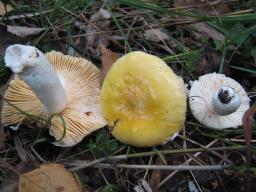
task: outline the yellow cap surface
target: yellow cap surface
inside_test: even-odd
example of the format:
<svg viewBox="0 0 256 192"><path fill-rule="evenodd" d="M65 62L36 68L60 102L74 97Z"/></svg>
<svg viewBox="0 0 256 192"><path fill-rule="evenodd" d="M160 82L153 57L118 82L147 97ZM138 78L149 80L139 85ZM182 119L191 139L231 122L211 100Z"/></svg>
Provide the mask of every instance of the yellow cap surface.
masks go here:
<svg viewBox="0 0 256 192"><path fill-rule="evenodd" d="M140 147L146 147L160 144L165 140L180 130L185 119L186 105L186 98L184 84L182 79L174 74L170 67L168 67L164 61L157 57L143 52L135 51L137 52L132 52L122 57L116 61L108 73L104 81L101 92L101 105L104 117L106 118L112 130L112 135L122 142Z"/></svg>

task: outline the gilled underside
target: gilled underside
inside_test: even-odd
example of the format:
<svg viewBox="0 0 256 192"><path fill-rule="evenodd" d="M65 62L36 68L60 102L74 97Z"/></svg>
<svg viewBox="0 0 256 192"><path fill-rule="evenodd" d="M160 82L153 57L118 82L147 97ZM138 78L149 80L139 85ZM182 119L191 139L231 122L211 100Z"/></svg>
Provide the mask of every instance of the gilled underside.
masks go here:
<svg viewBox="0 0 256 192"><path fill-rule="evenodd" d="M106 122L101 113L99 103L100 83L99 72L95 66L91 62L84 59L64 55L58 52L51 52L47 54L49 62L53 65L60 80L67 94L67 105L60 115L64 118L62 119L59 115L54 115L51 121L52 124L50 130L50 134L54 136L57 141L61 139L62 140L56 143L57 145L70 146L74 145L81 141L85 136L98 129L106 125ZM36 122L46 123L49 116L45 108L37 98L29 87L22 81L15 77L15 79L11 81L9 86L4 96L5 99L3 107L1 120L4 125L18 124L27 120L38 121ZM66 132L64 136L64 130L66 127ZM43 121L39 119L44 119Z"/></svg>

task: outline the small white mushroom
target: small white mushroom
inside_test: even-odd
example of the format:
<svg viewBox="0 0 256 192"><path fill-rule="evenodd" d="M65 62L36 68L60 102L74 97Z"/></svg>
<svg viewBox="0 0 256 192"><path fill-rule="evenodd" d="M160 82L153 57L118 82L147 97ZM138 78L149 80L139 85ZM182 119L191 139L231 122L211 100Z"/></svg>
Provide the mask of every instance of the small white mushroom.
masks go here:
<svg viewBox="0 0 256 192"><path fill-rule="evenodd" d="M190 108L192 113L197 120L208 127L218 129L232 128L230 127L236 128L242 124L242 118L244 114L249 108L249 102L250 100L245 91L239 83L232 79L222 74L211 73L202 76L196 81L192 85L189 94L189 98Z"/></svg>

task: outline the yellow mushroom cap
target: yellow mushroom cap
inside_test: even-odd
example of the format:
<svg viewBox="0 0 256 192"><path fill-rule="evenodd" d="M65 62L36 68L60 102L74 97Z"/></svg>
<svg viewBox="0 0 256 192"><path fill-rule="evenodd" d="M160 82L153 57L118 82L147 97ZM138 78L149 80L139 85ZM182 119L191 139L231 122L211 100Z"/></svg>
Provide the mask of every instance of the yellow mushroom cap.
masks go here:
<svg viewBox="0 0 256 192"><path fill-rule="evenodd" d="M186 98L184 84L182 79L174 74L174 72L167 65L164 61L157 57L140 51L132 52L120 58L113 64L104 81L101 92L101 104L103 115L107 120L112 131L113 136L124 143L139 147L146 147L160 144L167 139L180 130L185 119L186 105Z"/></svg>
<svg viewBox="0 0 256 192"><path fill-rule="evenodd" d="M96 130L105 126L106 122L101 112L99 99L100 95L100 74L97 68L88 60L81 58L64 55L59 52L52 51L52 52L46 54L49 61L53 66L64 88L67 95L67 105L60 115L64 118L62 119L58 116L53 116L51 123L50 134L60 141L55 143L56 145L67 146L72 146L78 143L87 135ZM43 104L39 100L25 82L21 80L16 76L10 83L8 88L5 93L4 97L5 99L1 115L1 122L5 125L17 124L29 120L31 116L48 120L49 115ZM64 133L65 126L63 125L63 119L66 125L66 132L64 136ZM22 110L23 112L19 111L18 109Z"/></svg>

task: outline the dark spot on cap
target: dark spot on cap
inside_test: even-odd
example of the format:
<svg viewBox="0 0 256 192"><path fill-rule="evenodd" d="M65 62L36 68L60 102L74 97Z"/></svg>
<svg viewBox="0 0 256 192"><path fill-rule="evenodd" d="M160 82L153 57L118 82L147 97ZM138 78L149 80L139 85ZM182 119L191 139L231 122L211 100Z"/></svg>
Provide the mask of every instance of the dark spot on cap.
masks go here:
<svg viewBox="0 0 256 192"><path fill-rule="evenodd" d="M39 54L36 50L35 54L38 59L39 55Z"/></svg>
<svg viewBox="0 0 256 192"><path fill-rule="evenodd" d="M220 89L219 94L218 92L218 97L220 101L224 104L228 104L231 100L233 98L229 95L229 91L227 90Z"/></svg>
<svg viewBox="0 0 256 192"><path fill-rule="evenodd" d="M93 113L89 111L84 113L85 114L88 116L89 116Z"/></svg>

